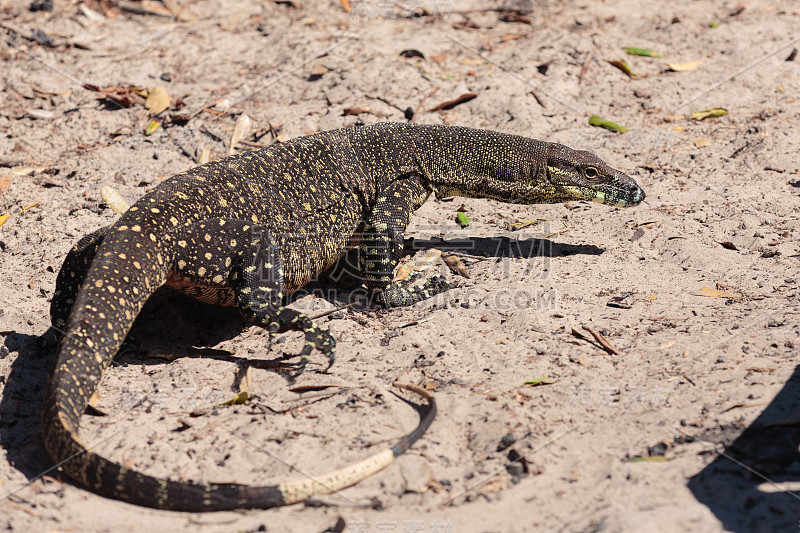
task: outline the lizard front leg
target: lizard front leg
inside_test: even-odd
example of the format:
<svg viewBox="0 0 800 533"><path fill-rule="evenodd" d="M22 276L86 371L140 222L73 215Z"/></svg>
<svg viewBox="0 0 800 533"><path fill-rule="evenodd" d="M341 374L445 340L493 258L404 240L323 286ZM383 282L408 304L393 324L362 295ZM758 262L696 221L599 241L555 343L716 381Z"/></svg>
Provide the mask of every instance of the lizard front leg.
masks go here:
<svg viewBox="0 0 800 533"><path fill-rule="evenodd" d="M377 292L380 300L389 307L409 306L452 288L442 277L437 275L432 277L419 287L408 287L410 282L393 282L393 272L403 254L403 238L405 229L409 223L413 212L425 202L430 192L419 179L412 175L394 181L380 194L369 218L365 221L364 230L359 248L361 274L364 278L368 289Z"/></svg>
<svg viewBox="0 0 800 533"><path fill-rule="evenodd" d="M277 239L265 227L237 219L208 219L192 226L178 242L178 253L175 260L176 274L181 284L194 283L211 291L229 288L233 293L234 303L246 317L269 332L271 345L275 334L281 329L292 329L304 332L306 342L300 354L302 358L298 373L302 372L308 364L310 354L315 347L328 357L330 367L335 359L335 340L328 330L317 325L306 315L296 310L283 306L284 292L284 266ZM181 249L181 242L187 245Z"/></svg>

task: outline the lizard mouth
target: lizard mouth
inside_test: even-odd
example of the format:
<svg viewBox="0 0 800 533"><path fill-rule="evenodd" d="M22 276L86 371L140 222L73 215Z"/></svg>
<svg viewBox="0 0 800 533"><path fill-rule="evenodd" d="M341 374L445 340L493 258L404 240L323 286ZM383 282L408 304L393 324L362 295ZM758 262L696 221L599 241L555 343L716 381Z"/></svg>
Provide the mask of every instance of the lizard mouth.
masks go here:
<svg viewBox="0 0 800 533"><path fill-rule="evenodd" d="M565 187L573 195L575 199L589 201L615 207L632 207L640 204L645 198L645 192L637 185L633 183L626 188L614 188L609 191L597 190L587 192L586 190L576 187Z"/></svg>

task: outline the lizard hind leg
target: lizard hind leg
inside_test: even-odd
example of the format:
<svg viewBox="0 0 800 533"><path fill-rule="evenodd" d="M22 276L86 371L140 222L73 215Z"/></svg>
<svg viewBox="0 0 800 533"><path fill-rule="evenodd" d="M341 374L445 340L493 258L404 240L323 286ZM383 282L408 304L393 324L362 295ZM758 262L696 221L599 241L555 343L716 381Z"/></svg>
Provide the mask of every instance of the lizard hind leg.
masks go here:
<svg viewBox="0 0 800 533"><path fill-rule="evenodd" d="M271 345L275 334L282 329L291 329L302 331L305 336L305 343L300 355L301 359L296 376L302 374L309 362L309 356L314 348L322 352L328 359L328 369L332 366L335 360L335 339L327 329L317 325L306 315L299 311L283 306L283 291L284 267L283 260L275 240L267 230L255 225L246 237L246 246L237 254L230 277L230 281L238 306L246 317L269 332Z"/></svg>

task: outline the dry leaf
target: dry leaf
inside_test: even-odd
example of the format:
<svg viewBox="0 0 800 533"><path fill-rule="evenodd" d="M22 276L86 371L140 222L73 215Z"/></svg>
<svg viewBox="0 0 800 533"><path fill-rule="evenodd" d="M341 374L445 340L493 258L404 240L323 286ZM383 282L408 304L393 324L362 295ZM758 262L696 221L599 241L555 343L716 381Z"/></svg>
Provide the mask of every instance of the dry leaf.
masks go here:
<svg viewBox="0 0 800 533"><path fill-rule="evenodd" d="M205 145L201 145L200 154L197 161L199 165L203 165L207 163L211 160L211 150L209 146Z"/></svg>
<svg viewBox="0 0 800 533"><path fill-rule="evenodd" d="M705 62L706 58L703 58L698 60L684 63L668 63L667 66L672 70L678 72L690 71L695 69L703 63Z"/></svg>
<svg viewBox="0 0 800 533"><path fill-rule="evenodd" d="M772 367L758 367L755 366L751 367L747 367L746 370L752 372L754 372L769 373L774 371L778 369Z"/></svg>
<svg viewBox="0 0 800 533"><path fill-rule="evenodd" d="M627 62L619 60L608 60L608 63L617 68L627 75L628 77L633 79L639 76L633 72Z"/></svg>
<svg viewBox="0 0 800 533"><path fill-rule="evenodd" d="M100 400L100 396L98 392L96 390L91 396L88 403L92 408L97 409L97 406Z"/></svg>
<svg viewBox="0 0 800 533"><path fill-rule="evenodd" d="M408 261L398 266L394 276L393 281L400 281L404 280L413 273L415 265L413 261Z"/></svg>
<svg viewBox="0 0 800 533"><path fill-rule="evenodd" d="M231 399L226 401L217 405L240 405L246 403L249 398L248 392L243 391L238 393Z"/></svg>
<svg viewBox="0 0 800 533"><path fill-rule="evenodd" d="M0 215L0 228L10 217L10 215Z"/></svg>
<svg viewBox="0 0 800 533"><path fill-rule="evenodd" d="M350 13L351 9L350 2L349 0L341 0L341 4L345 12Z"/></svg>
<svg viewBox="0 0 800 533"><path fill-rule="evenodd" d="M150 90L144 105L152 115L157 115L170 107L170 97L167 89L162 86L157 86Z"/></svg>
<svg viewBox="0 0 800 533"><path fill-rule="evenodd" d="M736 298L736 295L719 290L708 287L702 287L697 295L700 296L718 298Z"/></svg>
<svg viewBox="0 0 800 533"><path fill-rule="evenodd" d="M529 220L518 221L520 222L511 223L506 225L506 229L509 231L516 231L535 225L546 219L527 219Z"/></svg>
<svg viewBox="0 0 800 533"><path fill-rule="evenodd" d="M55 113L53 111L41 109L25 109L26 113L32 118L46 120L55 118Z"/></svg>
<svg viewBox="0 0 800 533"><path fill-rule="evenodd" d="M416 261L417 267L414 269L421 272L429 270L432 266L436 264L442 256L442 251L435 248L431 248L424 253L420 259Z"/></svg>
<svg viewBox="0 0 800 533"><path fill-rule="evenodd" d="M470 101L478 96L478 93L474 92L466 92L453 99L442 102L432 108L428 109L428 111L449 110L456 106L466 102Z"/></svg>
<svg viewBox="0 0 800 533"><path fill-rule="evenodd" d="M694 112L690 115L692 120L703 120L707 118L724 116L728 114L728 111L724 108L712 108L704 110Z"/></svg>
<svg viewBox="0 0 800 533"><path fill-rule="evenodd" d="M452 272L468 279L470 279L470 275L462 261L452 252L447 252L442 254L445 264L449 267Z"/></svg>
<svg viewBox="0 0 800 533"><path fill-rule="evenodd" d="M35 202L25 206L21 209L20 214L21 214L30 209L39 205L41 201L37 201Z"/></svg>
<svg viewBox="0 0 800 533"><path fill-rule="evenodd" d="M229 149L229 155L233 155L235 152L235 148L240 141L249 134L252 122L250 118L245 114L241 114L235 123L231 137Z"/></svg>
<svg viewBox="0 0 800 533"><path fill-rule="evenodd" d="M654 57L658 58L663 57L663 54L646 48L632 47L627 47L624 49L627 54L632 55L650 57Z"/></svg>
<svg viewBox="0 0 800 533"><path fill-rule="evenodd" d="M592 126L599 127L613 131L621 133L629 132L629 128L618 124L607 119L605 119L597 115L592 115L589 120L589 124Z"/></svg>
<svg viewBox="0 0 800 533"><path fill-rule="evenodd" d="M510 41L515 40L521 39L526 37L526 34L506 34L502 36L501 41L502 42Z"/></svg>
<svg viewBox="0 0 800 533"><path fill-rule="evenodd" d="M343 109L343 116L356 116L362 114L376 114L372 110L366 107L357 106L348 107Z"/></svg>
<svg viewBox="0 0 800 533"><path fill-rule="evenodd" d="M335 384L316 384L314 385L302 385L293 387L288 390L291 392L299 393L312 392L317 392L331 388L348 389L351 387Z"/></svg>
<svg viewBox="0 0 800 533"><path fill-rule="evenodd" d="M400 52L399 56L406 58L416 58L423 59L425 58L424 54L420 51L416 49L405 49Z"/></svg>
<svg viewBox="0 0 800 533"><path fill-rule="evenodd" d="M51 167L40 165L38 166L20 166L11 168L10 172L12 176L21 176L28 175L32 173L41 172Z"/></svg>
<svg viewBox="0 0 800 533"><path fill-rule="evenodd" d="M109 186L103 186L100 190L101 196L105 202L114 213L121 214L127 211L130 206L124 199L117 190Z"/></svg>
<svg viewBox="0 0 800 533"><path fill-rule="evenodd" d="M692 143L698 148L708 146L712 143L711 142L708 138L700 137L699 137L691 140Z"/></svg>
<svg viewBox="0 0 800 533"><path fill-rule="evenodd" d="M12 183L13 179L10 175L5 174L0 176L0 196L7 190L8 190Z"/></svg>
<svg viewBox="0 0 800 533"><path fill-rule="evenodd" d="M151 120L146 127L145 131L145 135L148 136L153 134L160 127L160 123L159 122L155 120Z"/></svg>
<svg viewBox="0 0 800 533"><path fill-rule="evenodd" d="M488 494L498 492L506 488L507 486L507 481L504 477L496 476L484 484L478 491L481 494Z"/></svg>
<svg viewBox="0 0 800 533"><path fill-rule="evenodd" d="M321 64L317 64L311 71L311 75L315 77L320 77L329 72L328 68Z"/></svg>

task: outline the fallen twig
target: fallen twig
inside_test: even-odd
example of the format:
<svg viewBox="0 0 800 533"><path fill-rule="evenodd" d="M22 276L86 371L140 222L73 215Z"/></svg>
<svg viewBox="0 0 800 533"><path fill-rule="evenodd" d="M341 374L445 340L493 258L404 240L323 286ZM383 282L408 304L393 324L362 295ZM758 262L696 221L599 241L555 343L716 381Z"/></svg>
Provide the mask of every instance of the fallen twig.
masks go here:
<svg viewBox="0 0 800 533"><path fill-rule="evenodd" d="M610 354L615 355L619 355L619 352L607 341L603 335L587 326L583 325L583 329L590 333L599 344Z"/></svg>

